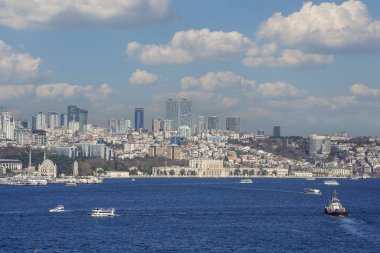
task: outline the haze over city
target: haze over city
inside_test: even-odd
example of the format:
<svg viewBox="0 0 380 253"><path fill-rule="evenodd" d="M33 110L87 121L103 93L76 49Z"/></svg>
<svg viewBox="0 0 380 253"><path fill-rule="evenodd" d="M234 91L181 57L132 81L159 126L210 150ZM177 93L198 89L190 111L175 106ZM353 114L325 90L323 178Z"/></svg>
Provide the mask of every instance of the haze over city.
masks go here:
<svg viewBox="0 0 380 253"><path fill-rule="evenodd" d="M193 1L146 0L134 1L59 1L41 0L31 8L27 3L7 0L0 0L0 105L12 110L18 119L28 119L40 111L66 112L68 105L75 105L88 110L89 122L106 125L108 118L124 118L133 120L134 107L143 107L147 123L154 117L165 117L165 101L170 98L192 100L193 121L199 115L224 118L234 115L241 116L241 131L269 130L280 124L284 135L307 135L313 132L330 134L344 130L354 136L365 135L379 135L380 86L378 77L380 40L380 3L376 1L336 1L332 2L316 1L311 2L295 1L229 1L225 0Z"/></svg>

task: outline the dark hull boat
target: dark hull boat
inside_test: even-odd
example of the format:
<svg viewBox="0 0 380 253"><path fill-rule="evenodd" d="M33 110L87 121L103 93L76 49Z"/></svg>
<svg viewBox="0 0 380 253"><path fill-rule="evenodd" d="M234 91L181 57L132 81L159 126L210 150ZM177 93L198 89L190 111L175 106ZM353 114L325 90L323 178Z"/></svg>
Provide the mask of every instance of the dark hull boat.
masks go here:
<svg viewBox="0 0 380 253"><path fill-rule="evenodd" d="M325 210L325 214L333 216L347 216L345 215L349 214L349 212L343 211L330 211L326 210L326 207Z"/></svg>
<svg viewBox="0 0 380 253"><path fill-rule="evenodd" d="M325 206L325 214L333 216L346 216L348 213L345 209L336 195L336 191L334 191L333 197L332 197L327 206Z"/></svg>

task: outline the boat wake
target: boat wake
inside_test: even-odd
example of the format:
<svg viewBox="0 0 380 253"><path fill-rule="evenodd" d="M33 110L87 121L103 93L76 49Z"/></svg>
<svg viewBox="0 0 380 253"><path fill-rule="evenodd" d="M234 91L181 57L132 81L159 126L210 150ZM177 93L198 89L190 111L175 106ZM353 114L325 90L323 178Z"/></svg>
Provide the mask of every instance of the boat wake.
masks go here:
<svg viewBox="0 0 380 253"><path fill-rule="evenodd" d="M356 237L367 241L373 243L378 244L380 243L379 238L380 234L377 228L371 226L364 221L353 218L347 217L340 219L341 223L340 224L343 229L348 233Z"/></svg>

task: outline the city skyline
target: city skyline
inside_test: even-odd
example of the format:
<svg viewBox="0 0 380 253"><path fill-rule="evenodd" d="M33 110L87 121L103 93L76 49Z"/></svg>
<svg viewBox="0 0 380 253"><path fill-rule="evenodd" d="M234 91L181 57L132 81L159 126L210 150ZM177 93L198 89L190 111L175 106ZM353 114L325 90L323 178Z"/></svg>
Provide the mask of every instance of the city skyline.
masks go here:
<svg viewBox="0 0 380 253"><path fill-rule="evenodd" d="M88 111L88 122L105 126L110 118L133 120L134 108L145 108L145 129L153 117L165 118L165 102L170 98L179 101L184 98L192 101L191 114L193 126L199 116L216 116L220 118L220 127L224 128L224 119L236 115L241 118L240 131L253 131L263 128L268 134L274 126L281 126L281 132L287 135L331 134L344 131L354 136L367 135L380 135L379 105L380 91L377 74L380 62L380 3L373 1L316 1L304 3L298 0L287 3L272 0L263 2L247 1L235 3L225 0L175 2L167 0L139 1L117 0L115 5L106 2L96 5L97 1L86 0L88 11L83 10L78 1L54 2L43 0L35 9L16 2L0 0L2 7L0 14L0 104L11 110L17 119L30 119L40 111L49 112L63 112L68 105L75 105Z"/></svg>

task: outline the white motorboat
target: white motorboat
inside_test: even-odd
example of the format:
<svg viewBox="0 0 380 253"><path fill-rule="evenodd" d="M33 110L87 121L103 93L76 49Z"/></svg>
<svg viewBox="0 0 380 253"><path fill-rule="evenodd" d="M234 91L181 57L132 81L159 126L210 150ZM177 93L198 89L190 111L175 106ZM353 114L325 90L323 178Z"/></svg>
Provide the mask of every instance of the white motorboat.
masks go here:
<svg viewBox="0 0 380 253"><path fill-rule="evenodd" d="M249 183L253 183L251 179L241 179L240 183L245 184Z"/></svg>
<svg viewBox="0 0 380 253"><path fill-rule="evenodd" d="M339 183L335 180L325 180L324 183L326 185L339 185Z"/></svg>
<svg viewBox="0 0 380 253"><path fill-rule="evenodd" d="M73 181L69 181L64 185L67 186L77 186L77 183Z"/></svg>
<svg viewBox="0 0 380 253"><path fill-rule="evenodd" d="M106 209L102 208L97 208L93 209L90 213L90 215L93 217L112 217L116 215L115 213L115 209L113 208Z"/></svg>
<svg viewBox="0 0 380 253"><path fill-rule="evenodd" d="M315 179L315 177L309 177L305 179L308 181L314 181Z"/></svg>
<svg viewBox="0 0 380 253"><path fill-rule="evenodd" d="M54 208L49 210L49 212L64 212L65 210L64 211L64 206L62 205L58 205Z"/></svg>
<svg viewBox="0 0 380 253"><path fill-rule="evenodd" d="M304 194L320 195L322 194L320 190L319 189L311 188L305 188L304 190Z"/></svg>

